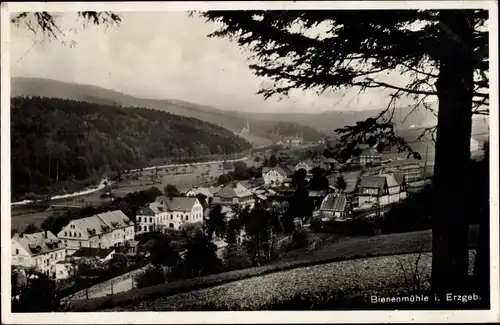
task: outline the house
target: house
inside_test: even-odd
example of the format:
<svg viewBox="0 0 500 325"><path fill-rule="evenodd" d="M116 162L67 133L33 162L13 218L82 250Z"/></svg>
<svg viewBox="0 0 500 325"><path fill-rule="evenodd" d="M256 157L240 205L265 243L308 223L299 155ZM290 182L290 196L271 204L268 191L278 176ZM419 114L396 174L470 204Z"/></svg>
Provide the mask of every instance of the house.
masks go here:
<svg viewBox="0 0 500 325"><path fill-rule="evenodd" d="M283 165L278 165L274 167L263 167L262 174L264 181L265 186L270 187L279 187L283 185L287 182L290 182L294 172L287 167Z"/></svg>
<svg viewBox="0 0 500 325"><path fill-rule="evenodd" d="M203 222L203 207L196 197L172 197L158 196L154 202L148 204L137 212L137 234L142 233L156 231L163 231L168 229L173 230L180 230L182 224L189 223Z"/></svg>
<svg viewBox="0 0 500 325"><path fill-rule="evenodd" d="M208 200L208 198L213 198L213 194L210 188L202 187L194 187L192 188L187 190L184 194L189 197L195 197L200 194L205 196Z"/></svg>
<svg viewBox="0 0 500 325"><path fill-rule="evenodd" d="M292 147L296 147L300 146L303 142L303 137L299 137L298 135L296 136L286 136L283 138L283 142L284 142L286 146Z"/></svg>
<svg viewBox="0 0 500 325"><path fill-rule="evenodd" d="M382 159L383 159L383 155L374 148L370 148L362 151L360 155L359 154L359 159L360 165L374 164L381 163Z"/></svg>
<svg viewBox="0 0 500 325"><path fill-rule="evenodd" d="M317 167L322 169L329 170L330 168L330 164L326 161L328 161L326 157L323 155L316 155L312 160L314 167Z"/></svg>
<svg viewBox="0 0 500 325"><path fill-rule="evenodd" d="M76 260L84 259L94 259L102 262L106 262L112 259L116 252L114 248L102 248L86 247L82 247L70 256Z"/></svg>
<svg viewBox="0 0 500 325"><path fill-rule="evenodd" d="M227 161L222 163L221 168L224 172L228 172L233 170L234 168L234 164L231 162L227 162Z"/></svg>
<svg viewBox="0 0 500 325"><path fill-rule="evenodd" d="M372 176L362 176L360 181L358 199L358 206L361 208L373 207L374 205L385 206L405 199L407 195L406 186L406 182L403 175L398 174L382 174L384 175Z"/></svg>
<svg viewBox="0 0 500 325"><path fill-rule="evenodd" d="M71 255L82 247L99 248L106 248L115 247L124 241L134 239L135 235L135 224L120 210L114 210L85 218L73 220L58 233L58 237L63 240L65 245L67 254Z"/></svg>
<svg viewBox="0 0 500 325"><path fill-rule="evenodd" d="M345 193L337 193L339 194L330 193L325 197L321 203L320 210L320 214L322 221L327 221L339 219L344 220L352 216L352 208Z"/></svg>
<svg viewBox="0 0 500 325"><path fill-rule="evenodd" d="M26 268L35 268L38 272L43 273L52 278L56 278L56 263L65 259L66 257L66 253L65 248L61 240L54 235L51 231L44 231L31 234L15 234L11 239L11 264L14 266L18 266Z"/></svg>
<svg viewBox="0 0 500 325"><path fill-rule="evenodd" d="M215 194L213 199L212 204L218 204L222 206L232 206L236 204L243 206L250 206L250 208L254 208L255 200L254 193L249 190L242 185L238 182L230 182Z"/></svg>
<svg viewBox="0 0 500 325"><path fill-rule="evenodd" d="M304 160L302 161L301 161L295 165L295 170L297 171L300 169L304 169L308 172L306 173L310 173L310 172L315 166L312 160Z"/></svg>

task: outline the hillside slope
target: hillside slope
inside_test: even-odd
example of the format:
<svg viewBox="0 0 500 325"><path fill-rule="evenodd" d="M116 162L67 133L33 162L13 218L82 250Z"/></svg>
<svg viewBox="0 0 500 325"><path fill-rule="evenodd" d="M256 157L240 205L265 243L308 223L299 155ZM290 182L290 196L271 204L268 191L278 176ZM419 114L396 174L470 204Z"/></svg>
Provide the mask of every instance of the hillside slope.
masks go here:
<svg viewBox="0 0 500 325"><path fill-rule="evenodd" d="M115 91L94 86L70 83L47 79L31 78L12 78L11 85L11 97L22 96L30 96L49 97L91 102L101 104L140 107L162 110L172 114L195 118L203 121L221 126L235 133L239 133L246 125L248 120L251 130L249 140L261 138L271 139L278 122L282 122L281 115L271 119L265 118L257 118L251 115L245 116L207 106L187 102L179 100L165 100L138 98ZM306 126L298 121L288 121L293 123L282 129L293 130L293 132L283 132L282 135L292 135L303 134L306 140L316 141L323 138L324 134L320 132L313 126Z"/></svg>
<svg viewBox="0 0 500 325"><path fill-rule="evenodd" d="M92 176L133 167L138 168L146 167L154 159L193 159L214 154L224 154L240 152L248 149L252 146L246 141L221 127L192 118L188 118L156 110L130 107L123 108L115 105L99 104L70 100L34 97L30 98L14 97L11 101L11 120L12 194L14 198L27 192L41 193L47 190L48 186L65 181L84 180Z"/></svg>

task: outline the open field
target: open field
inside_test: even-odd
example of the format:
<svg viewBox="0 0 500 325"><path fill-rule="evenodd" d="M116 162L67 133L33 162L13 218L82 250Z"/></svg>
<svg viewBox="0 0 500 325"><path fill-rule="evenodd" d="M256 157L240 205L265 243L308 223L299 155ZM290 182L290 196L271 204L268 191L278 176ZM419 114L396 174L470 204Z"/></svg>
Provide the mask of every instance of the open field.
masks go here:
<svg viewBox="0 0 500 325"><path fill-rule="evenodd" d="M369 257L397 255L418 253L422 248L424 253L430 251L432 240L432 232L428 230L415 232L367 237L360 237L348 239L339 242L334 238L330 241L327 235L323 245L318 246L316 251L307 251L295 255L291 255L284 259L264 266L233 271L180 281L173 282L140 289L136 289L116 295L111 298L103 298L77 302L71 309L75 311L94 311L115 306L120 306L127 310L134 310L139 302L146 305L148 300L165 299L165 297L216 286L226 283L265 275L271 273L323 264ZM469 244L471 248L475 247L477 240L477 226L470 226Z"/></svg>

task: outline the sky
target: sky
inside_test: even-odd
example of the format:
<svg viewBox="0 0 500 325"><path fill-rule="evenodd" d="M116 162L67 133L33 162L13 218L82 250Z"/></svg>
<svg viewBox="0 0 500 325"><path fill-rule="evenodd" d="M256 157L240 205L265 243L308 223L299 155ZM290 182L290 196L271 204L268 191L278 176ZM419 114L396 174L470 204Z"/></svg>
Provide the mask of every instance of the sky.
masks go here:
<svg viewBox="0 0 500 325"><path fill-rule="evenodd" d="M389 101L388 92L376 88L359 95L357 89L330 93L320 96L313 92L293 91L288 99L265 99L256 93L264 83L248 69L248 55L235 44L226 39L208 38L208 34L217 29L217 25L207 23L199 17L191 17L185 12L120 12L122 21L119 27L89 26L83 28L75 13L62 13L57 21L66 34L60 40L52 41L41 35L35 35L25 27L11 26L11 76L45 78L103 87L138 97L161 99L177 99L227 110L258 112L318 112L330 110L353 110L378 109L386 107ZM75 47L62 43L63 40L77 42ZM394 75L390 77L404 82L405 76ZM410 103L403 99L399 102L402 106Z"/></svg>

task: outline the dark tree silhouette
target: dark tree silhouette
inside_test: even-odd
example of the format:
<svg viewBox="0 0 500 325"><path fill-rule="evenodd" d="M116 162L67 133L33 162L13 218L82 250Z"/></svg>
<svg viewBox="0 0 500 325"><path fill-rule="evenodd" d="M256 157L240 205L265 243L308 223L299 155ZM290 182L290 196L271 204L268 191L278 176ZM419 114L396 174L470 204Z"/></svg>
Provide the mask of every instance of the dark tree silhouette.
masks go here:
<svg viewBox="0 0 500 325"><path fill-rule="evenodd" d="M309 188L313 190L327 190L329 186L329 183L327 178L326 177L326 172L323 168L316 167L311 170L312 177L309 182Z"/></svg>
<svg viewBox="0 0 500 325"><path fill-rule="evenodd" d="M213 206L209 213L208 218L206 221L205 227L207 236L211 239L214 234L217 236L224 236L226 233L227 224L226 219L226 215L222 211L222 206L218 205Z"/></svg>
<svg viewBox="0 0 500 325"><path fill-rule="evenodd" d="M149 252L148 259L154 266L158 266L162 265L167 266L173 266L177 264L180 259L179 254L175 251L167 237L162 235L148 241L145 245L146 250Z"/></svg>
<svg viewBox="0 0 500 325"><path fill-rule="evenodd" d="M305 169L301 168L295 172L292 177L293 185L296 186L301 186L305 184L305 181L307 176L307 172Z"/></svg>
<svg viewBox="0 0 500 325"><path fill-rule="evenodd" d="M171 184L167 184L165 187L164 191L166 196L170 198L172 198L180 195L180 193L176 186Z"/></svg>
<svg viewBox="0 0 500 325"><path fill-rule="evenodd" d="M338 190L345 190L347 186L347 184L343 176L338 176L336 182L336 186Z"/></svg>
<svg viewBox="0 0 500 325"><path fill-rule="evenodd" d="M32 223L28 225L27 225L24 231L24 233L28 234L32 234L37 232L41 230L34 224Z"/></svg>
<svg viewBox="0 0 500 325"><path fill-rule="evenodd" d="M489 96L488 92L489 82L488 33L485 25L488 19L488 10L315 10L311 11L214 11L201 13L206 20L220 23L222 27L209 36L216 37L228 37L254 53L254 62L250 66L256 75L273 80L272 84L258 92L267 98L274 95L287 95L291 89L310 89L322 92L348 87L389 89L393 91L388 107L377 116L337 130L341 137L342 145L360 141L371 135L386 138L388 146L397 146L399 150L406 150L416 158L420 158L402 138L396 135L391 119L398 98L409 95L416 103L409 113L423 106L436 114L429 102L438 99L437 126L426 130L432 134L437 133L433 186L435 191L432 220L433 226L433 255L432 282L433 290L439 294L458 290L467 283L468 252L466 210L470 200L465 196L471 180L463 171L468 169L470 158L470 145L472 114L488 114ZM407 85L394 84L380 78L382 73L398 72L409 77ZM330 27L331 33L321 38L308 30L323 23Z"/></svg>
<svg viewBox="0 0 500 325"><path fill-rule="evenodd" d="M206 235L202 233L198 233L189 240L186 253L183 264L185 273L188 277L200 276L213 273L219 271L222 265L222 261L216 255L217 248Z"/></svg>

